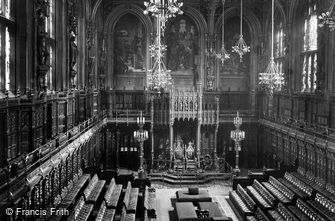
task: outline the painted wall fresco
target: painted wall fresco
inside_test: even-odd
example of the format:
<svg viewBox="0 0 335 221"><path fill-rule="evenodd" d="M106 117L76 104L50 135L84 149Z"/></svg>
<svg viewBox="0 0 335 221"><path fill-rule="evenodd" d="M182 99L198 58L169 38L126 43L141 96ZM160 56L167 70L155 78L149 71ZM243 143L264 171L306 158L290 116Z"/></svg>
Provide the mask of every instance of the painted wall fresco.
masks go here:
<svg viewBox="0 0 335 221"><path fill-rule="evenodd" d="M191 19L184 15L182 16L178 16L171 24L168 28L166 33L167 39L167 67L169 70L195 73L196 68L198 63L198 47L199 43L198 38L198 31L195 24Z"/></svg>
<svg viewBox="0 0 335 221"><path fill-rule="evenodd" d="M239 38L240 28L240 22L239 17L234 17L225 22L225 46L227 50L230 54L230 59L224 62L223 66L220 62L220 73L227 75L248 75L250 68L250 53L245 54L243 57L243 62L240 62L240 58L238 54L234 52L232 52L232 48L235 44ZM249 47L251 43L250 35L248 26L243 22L243 37ZM221 28L219 36L222 40L221 35ZM222 41L220 39L220 46Z"/></svg>
<svg viewBox="0 0 335 221"><path fill-rule="evenodd" d="M136 16L131 14L126 14L120 18L116 25L114 35L114 73L119 74L130 72L141 72L145 71L145 65L146 61L145 50L146 47L144 26Z"/></svg>

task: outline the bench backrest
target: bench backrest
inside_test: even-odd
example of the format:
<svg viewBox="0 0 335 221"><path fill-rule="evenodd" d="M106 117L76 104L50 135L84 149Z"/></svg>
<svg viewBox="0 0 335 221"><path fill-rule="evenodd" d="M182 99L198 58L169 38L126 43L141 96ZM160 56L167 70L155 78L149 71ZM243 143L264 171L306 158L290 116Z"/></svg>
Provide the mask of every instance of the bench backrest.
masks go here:
<svg viewBox="0 0 335 221"><path fill-rule="evenodd" d="M249 209L253 211L255 209L256 205L256 204L252 199L246 192L240 184L238 184L237 187L237 192L244 201L249 208Z"/></svg>
<svg viewBox="0 0 335 221"><path fill-rule="evenodd" d="M104 197L105 200L108 200L112 194L114 190L115 186L115 179L113 178L110 183Z"/></svg>
<svg viewBox="0 0 335 221"><path fill-rule="evenodd" d="M82 198L81 196L77 203L74 210L74 214L75 218L78 216L81 210L85 203L83 196Z"/></svg>
<svg viewBox="0 0 335 221"><path fill-rule="evenodd" d="M129 180L127 186L123 201L125 207L127 208L127 205L128 207L131 192L131 188L132 189L130 181Z"/></svg>
<svg viewBox="0 0 335 221"><path fill-rule="evenodd" d="M95 174L91 180L90 181L88 185L84 191L84 196L86 200L92 191L94 187L99 180L96 174Z"/></svg>
<svg viewBox="0 0 335 221"><path fill-rule="evenodd" d="M254 186L256 190L258 190L261 195L265 197L264 198L270 203L273 204L276 199L275 198L275 197L270 194L259 181L255 180L254 181L253 187Z"/></svg>

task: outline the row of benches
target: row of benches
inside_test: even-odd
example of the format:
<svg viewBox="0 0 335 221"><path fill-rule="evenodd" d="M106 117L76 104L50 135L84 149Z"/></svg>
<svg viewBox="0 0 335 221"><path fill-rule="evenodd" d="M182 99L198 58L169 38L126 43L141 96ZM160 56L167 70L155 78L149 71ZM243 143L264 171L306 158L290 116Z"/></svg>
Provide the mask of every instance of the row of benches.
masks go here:
<svg viewBox="0 0 335 221"><path fill-rule="evenodd" d="M95 174L89 182L87 186L83 192L83 194L80 198L71 214L70 215L67 219L68 221L75 220L85 221L89 219L94 209L99 203L99 198L104 188L106 181L104 180L99 180L98 176Z"/></svg>
<svg viewBox="0 0 335 221"><path fill-rule="evenodd" d="M127 186L124 190L122 184L116 184L114 177L110 182L106 189L106 180L99 180L96 174L90 179L90 174L84 174L73 186L66 196L62 200L58 207L72 212L69 216L59 216L51 217L55 220L92 220L92 218L99 221L108 220L114 220L115 217L119 220L135 221L137 215L144 216L144 220L155 220L157 216L156 213L156 193L154 188L145 187L143 194L139 192L139 188L133 188L130 182L128 182ZM137 208L141 208L143 207L145 211L142 215L140 213L136 213ZM139 199L143 199L143 205L138 204ZM93 213L93 210L98 211Z"/></svg>
<svg viewBox="0 0 335 221"><path fill-rule="evenodd" d="M96 218L96 221L113 220L115 216L120 196L121 196L122 189L122 185L121 184L117 184L115 183L115 179L113 178L110 183L104 196L104 201L101 205Z"/></svg>
<svg viewBox="0 0 335 221"><path fill-rule="evenodd" d="M252 186L247 186L246 191L238 184L236 191L232 191L230 194L230 201L244 220L253 220L254 217L258 220L315 220L320 221L335 220L335 207L332 201L327 198L305 183L291 173L286 173L284 178L278 180L273 177L269 178L268 182L263 182L261 183L255 180ZM257 209L261 209L263 213L257 212Z"/></svg>

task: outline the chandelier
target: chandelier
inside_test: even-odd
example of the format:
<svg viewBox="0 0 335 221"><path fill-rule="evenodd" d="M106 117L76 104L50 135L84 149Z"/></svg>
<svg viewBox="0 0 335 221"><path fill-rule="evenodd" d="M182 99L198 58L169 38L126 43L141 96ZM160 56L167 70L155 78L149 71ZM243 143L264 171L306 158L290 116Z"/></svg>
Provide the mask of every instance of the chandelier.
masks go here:
<svg viewBox="0 0 335 221"><path fill-rule="evenodd" d="M260 73L260 84L266 87L270 93L270 95L272 95L274 90L280 91L284 83L285 83L284 78L284 73L281 73L278 68L277 65L274 60L274 54L273 50L274 40L274 0L272 0L272 17L271 38L271 54L270 61L265 72L264 73Z"/></svg>
<svg viewBox="0 0 335 221"><path fill-rule="evenodd" d="M242 62L243 55L250 51L250 47L248 46L243 38L242 26L243 10L242 11L243 6L242 4L242 0L241 0L240 17L240 35L238 40L235 45L235 46L232 47L232 51L237 53L240 57L240 62Z"/></svg>
<svg viewBox="0 0 335 221"><path fill-rule="evenodd" d="M172 85L172 79L170 73L171 71L166 69L166 67L163 61L165 50L166 52L166 45L162 43L162 37L164 33L165 29L165 25L168 19L174 17L178 14L184 14L180 9L183 5L183 3L178 3L177 0L151 0L148 2L144 2L146 9L144 10L144 14L148 14L151 13L156 19L157 24L156 27L156 36L155 40L153 44L149 46L150 57L154 60L153 64L152 69L148 70L148 85L151 90L158 91L164 90Z"/></svg>
<svg viewBox="0 0 335 221"><path fill-rule="evenodd" d="M320 21L319 26L320 27L328 26L331 31L334 31L335 29L335 14L333 14L333 12L335 4L335 0L333 0L333 1L330 7L327 12L324 12L319 16L318 17Z"/></svg>
<svg viewBox="0 0 335 221"><path fill-rule="evenodd" d="M158 19L161 24L160 29L161 27L163 34L165 29L165 25L168 19L176 16L176 14L183 14L183 13L180 9L183 5L183 3L178 3L177 0L151 0L148 2L144 2L146 9L144 10L144 14L148 14L150 13L155 17Z"/></svg>
<svg viewBox="0 0 335 221"><path fill-rule="evenodd" d="M221 48L219 52L219 53L216 54L216 57L221 60L221 61L223 65L224 61L230 58L230 53L229 55L225 48L224 41L224 8L225 0L222 0L222 37L221 44L222 42Z"/></svg>

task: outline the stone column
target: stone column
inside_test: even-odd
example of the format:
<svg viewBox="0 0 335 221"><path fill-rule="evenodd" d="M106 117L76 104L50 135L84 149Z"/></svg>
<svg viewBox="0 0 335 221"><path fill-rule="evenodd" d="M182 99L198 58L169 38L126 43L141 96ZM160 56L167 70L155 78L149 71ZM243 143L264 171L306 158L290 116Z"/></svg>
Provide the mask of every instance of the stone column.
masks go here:
<svg viewBox="0 0 335 221"><path fill-rule="evenodd" d="M155 97L151 96L151 102L150 100L151 104L151 131L150 129L151 135L151 169L153 169L154 164L153 160L154 162L154 128L153 130L154 126L154 98Z"/></svg>
<svg viewBox="0 0 335 221"><path fill-rule="evenodd" d="M200 169L200 152L201 138L200 140L201 136L201 118L198 118L197 131L197 135L196 135L197 137L196 152L197 161L198 169Z"/></svg>
<svg viewBox="0 0 335 221"><path fill-rule="evenodd" d="M153 160L154 162L154 135L153 128L153 124L152 122L151 131L150 129L151 135L151 171L153 168L154 164Z"/></svg>
<svg viewBox="0 0 335 221"><path fill-rule="evenodd" d="M118 169L119 167L119 154L120 138L120 133L119 129L117 129L116 138L116 165Z"/></svg>
<svg viewBox="0 0 335 221"><path fill-rule="evenodd" d="M173 151L173 141L174 137L173 134L173 129L174 119L170 119L170 126L169 124L170 128L170 168L172 169Z"/></svg>
<svg viewBox="0 0 335 221"><path fill-rule="evenodd" d="M214 155L213 153L214 157L214 165L215 169L218 169L218 163L217 159L218 161L217 152L217 137L219 124L216 124L214 136Z"/></svg>

